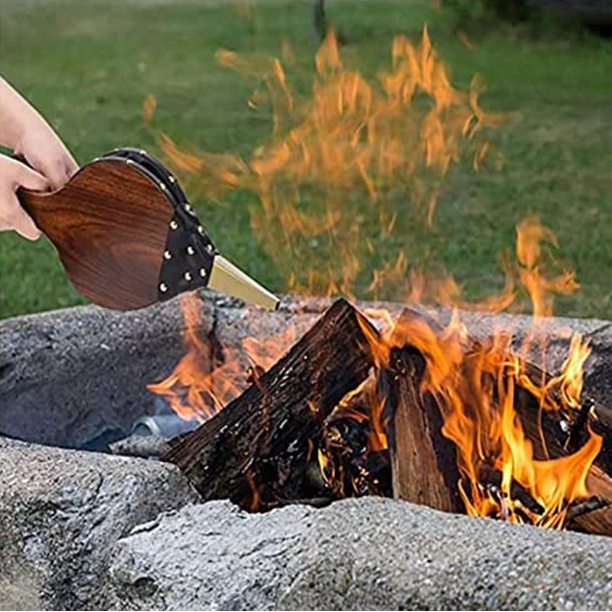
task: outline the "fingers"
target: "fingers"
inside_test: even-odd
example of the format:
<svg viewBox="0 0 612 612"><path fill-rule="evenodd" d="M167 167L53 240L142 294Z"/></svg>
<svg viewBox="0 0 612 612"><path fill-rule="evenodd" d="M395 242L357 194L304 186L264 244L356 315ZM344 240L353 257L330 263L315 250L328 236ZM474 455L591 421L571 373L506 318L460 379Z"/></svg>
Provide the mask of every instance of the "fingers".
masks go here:
<svg viewBox="0 0 612 612"><path fill-rule="evenodd" d="M13 229L22 236L30 240L36 240L40 237L41 233L31 218L21 207L15 194L7 204L8 210L8 215L6 220L0 218L0 227L6 227L6 229Z"/></svg>
<svg viewBox="0 0 612 612"><path fill-rule="evenodd" d="M19 162L19 169L16 177L15 178L19 186L29 190L38 191L47 191L50 187L50 182L43 176L34 170Z"/></svg>
<svg viewBox="0 0 612 612"><path fill-rule="evenodd" d="M56 190L62 187L73 175L78 169L77 163L62 141L45 121L27 131L15 150L19 154L25 158L30 166L47 178L52 189Z"/></svg>
<svg viewBox="0 0 612 612"><path fill-rule="evenodd" d="M60 188L69 180L73 173L70 171L69 166L65 159L61 158L57 158L49 161L43 160L37 165L37 169L47 178L51 188L55 190Z"/></svg>
<svg viewBox="0 0 612 612"><path fill-rule="evenodd" d="M70 152L66 151L65 169L67 173L68 179L70 178L78 171L79 167L76 161Z"/></svg>
<svg viewBox="0 0 612 612"><path fill-rule="evenodd" d="M21 206L17 194L17 190L22 187L31 190L44 191L49 189L49 182L41 175L19 162L0 156L1 171L0 176L0 230L14 230L27 239L34 240L40 236L40 232L33 221Z"/></svg>
<svg viewBox="0 0 612 612"><path fill-rule="evenodd" d="M61 188L64 184L68 182L78 169L78 165L70 153L67 150L65 156L48 161L42 161L38 168L43 175L48 179L51 189L55 190Z"/></svg>

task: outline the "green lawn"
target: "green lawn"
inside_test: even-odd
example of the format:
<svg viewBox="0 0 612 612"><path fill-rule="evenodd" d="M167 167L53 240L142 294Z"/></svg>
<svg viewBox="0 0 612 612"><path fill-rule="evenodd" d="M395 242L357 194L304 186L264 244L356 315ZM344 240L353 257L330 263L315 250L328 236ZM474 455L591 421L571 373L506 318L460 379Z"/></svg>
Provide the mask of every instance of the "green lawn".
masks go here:
<svg viewBox="0 0 612 612"><path fill-rule="evenodd" d="M410 262L428 254L428 261L447 268L464 285L469 296L483 295L502 284L496 254L513 245L515 226L526 213L534 212L558 234L563 258L573 264L582 287L579 293L559 301L561 314L612 318L612 42L551 35L536 41L507 28L474 37L472 50L465 46L453 30L447 15L433 9L431 2L398 0L394 2L331 2L331 18L350 40L343 52L350 61L372 75L378 66L387 65L392 35L403 31L416 40L426 20L433 43L450 65L454 82L464 87L477 71L489 86L481 101L486 110L516 111L516 119L499 128L492 141L505 160L501 169L473 173L468 164L452 168L445 182L433 232L426 236L421 225L409 224L392 241L380 241L376 255L364 262L364 280L380 262L393 258L404 244ZM259 5L253 18L246 19L233 7L221 4L71 1L33 2L2 0L0 31L0 71L44 113L62 135L81 163L118 146L140 146L156 152L155 132L141 121L141 101L150 92L159 98L154 124L180 143L215 152L229 151L247 156L269 133L269 114L250 111L245 104L254 84L215 64L214 54L219 46L249 54L278 54L284 37L291 41L299 67L308 70L318 45L313 33L310 3L278 2ZM12 234L0 234L0 317L72 305L82 301L65 278L52 248L42 240L33 245ZM221 250L272 289L283 290L283 279L250 229L248 208L254 205L251 193L237 192L228 196L226 204L195 200ZM195 185L188 185L190 193L199 194Z"/></svg>

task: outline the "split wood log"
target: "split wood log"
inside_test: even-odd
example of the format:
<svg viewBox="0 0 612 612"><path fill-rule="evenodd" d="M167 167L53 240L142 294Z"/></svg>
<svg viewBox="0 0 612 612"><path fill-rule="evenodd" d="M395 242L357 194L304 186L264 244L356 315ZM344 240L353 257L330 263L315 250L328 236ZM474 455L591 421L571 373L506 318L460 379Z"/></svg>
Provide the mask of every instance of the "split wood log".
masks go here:
<svg viewBox="0 0 612 612"><path fill-rule="evenodd" d="M586 508L586 511L581 512L573 517L568 523L567 527L570 529L598 535L612 536L612 478L596 465L592 465L587 478L587 488L596 499L598 503L592 509Z"/></svg>
<svg viewBox="0 0 612 612"><path fill-rule="evenodd" d="M442 417L434 401L428 396L423 396L420 391L420 383L425 366L424 359L415 348L392 349L389 366L379 375L379 388L387 403L386 409L391 415L387 434L390 452L392 487L394 498L429 506L438 510L450 512L461 512L463 507L457 487L458 477L456 454L453 443L445 438L441 434Z"/></svg>
<svg viewBox="0 0 612 612"><path fill-rule="evenodd" d="M275 366L260 376L247 390L194 432L182 435L172 442L173 449L162 458L178 465L205 500L227 498L243 504L250 494L254 507L285 500L316 497L320 492L307 489L309 462L316 461L315 442L323 421L347 392L355 388L366 378L373 363L370 343L366 334L376 339L378 333L365 318L345 300L338 300Z"/></svg>

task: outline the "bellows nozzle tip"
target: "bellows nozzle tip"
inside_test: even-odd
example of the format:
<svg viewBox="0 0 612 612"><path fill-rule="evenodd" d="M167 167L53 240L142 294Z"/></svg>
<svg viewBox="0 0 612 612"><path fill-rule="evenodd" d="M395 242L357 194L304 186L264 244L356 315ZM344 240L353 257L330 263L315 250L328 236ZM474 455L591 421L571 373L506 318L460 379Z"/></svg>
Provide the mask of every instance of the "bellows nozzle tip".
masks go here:
<svg viewBox="0 0 612 612"><path fill-rule="evenodd" d="M210 288L230 296L238 298L250 303L256 304L271 311L278 310L280 303L280 299L262 286L236 266L220 255L216 255L214 259L212 269L210 275L208 286Z"/></svg>

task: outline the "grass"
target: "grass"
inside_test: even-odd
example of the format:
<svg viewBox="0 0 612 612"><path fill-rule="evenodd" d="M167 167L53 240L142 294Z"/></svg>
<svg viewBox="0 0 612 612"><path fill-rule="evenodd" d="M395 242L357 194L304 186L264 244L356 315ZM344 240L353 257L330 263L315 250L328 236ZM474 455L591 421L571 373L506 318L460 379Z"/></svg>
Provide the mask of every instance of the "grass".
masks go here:
<svg viewBox="0 0 612 612"><path fill-rule="evenodd" d="M433 9L431 2L390 2L347 2L332 4L331 18L350 38L345 55L371 73L380 65L387 65L391 38L400 31L417 38L426 20L437 51L450 63L454 82L465 86L474 72L480 73L489 87L481 102L489 110L515 111L518 117L495 132L494 143L506 160L500 170L475 173L459 165L449 173L440 202L434 232L425 236L419 227L408 228L388 250L377 253L378 262L395 255L398 243L422 247L466 285L467 295L482 295L503 282L495 259L500 251L513 245L515 226L526 213L534 212L557 233L564 258L574 266L582 288L578 294L559 301L560 314L612 318L612 124L609 105L612 98L612 42L548 35L536 41L511 29L501 29L477 36L469 50L454 32L447 15ZM41 2L3 1L0 17L0 65L2 73L46 115L82 163L118 146L139 146L156 151L154 132L142 124L140 108L143 98L152 92L159 99L155 123L177 141L210 151L247 154L269 133L269 116L249 112L245 104L253 84L216 64L213 56L219 46L243 52L278 55L283 37L290 39L300 66L310 67L317 45L312 29L310 4L293 2L261 4L249 20L228 4L67 1ZM81 303L81 299L66 279L52 247L42 239L33 245L9 233L0 234L0 318ZM282 280L250 229L248 211L253 195L234 192L224 207L201 200L195 202L224 252L272 289L283 290ZM375 264L374 258L365 263L368 273Z"/></svg>

